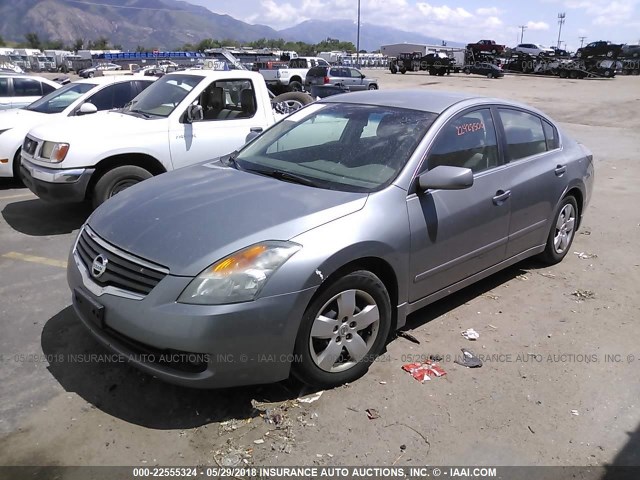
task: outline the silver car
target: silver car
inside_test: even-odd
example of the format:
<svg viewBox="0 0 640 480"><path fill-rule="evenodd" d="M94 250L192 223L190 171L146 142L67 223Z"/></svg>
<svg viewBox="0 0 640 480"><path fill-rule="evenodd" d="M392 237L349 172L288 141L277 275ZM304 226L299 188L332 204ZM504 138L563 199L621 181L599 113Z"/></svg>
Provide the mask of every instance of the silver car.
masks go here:
<svg viewBox="0 0 640 480"><path fill-rule="evenodd" d="M376 79L366 77L360 70L353 68L341 66L318 66L310 69L307 73L305 83L306 90L311 90L312 87L334 86L339 85L344 87L350 91L369 90L377 90L379 87Z"/></svg>
<svg viewBox="0 0 640 480"><path fill-rule="evenodd" d="M360 92L330 97L296 112L229 156L152 178L115 196L95 211L83 227L70 253L68 276L76 314L101 343L147 373L177 384L206 388L279 381L293 373L306 382L323 388L360 378L385 346L391 332L404 326L409 314L451 293L535 254L549 264L560 262L568 252L590 198L594 177L592 154L561 131L548 116L532 108L508 101L421 90Z"/></svg>

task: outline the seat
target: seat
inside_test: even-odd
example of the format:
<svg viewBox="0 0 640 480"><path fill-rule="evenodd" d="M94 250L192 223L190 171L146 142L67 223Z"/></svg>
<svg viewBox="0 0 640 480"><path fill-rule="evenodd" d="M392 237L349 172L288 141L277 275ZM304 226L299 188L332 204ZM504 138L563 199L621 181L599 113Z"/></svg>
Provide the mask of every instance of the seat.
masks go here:
<svg viewBox="0 0 640 480"><path fill-rule="evenodd" d="M546 143L544 139L540 140L536 140L532 130L524 127L506 126L505 129L505 133L508 145L507 148L510 159L514 160L538 154L546 151Z"/></svg>
<svg viewBox="0 0 640 480"><path fill-rule="evenodd" d="M250 118L254 116L256 112L256 105L254 91L248 88L242 90L240 95L241 107L242 111L238 118Z"/></svg>
<svg viewBox="0 0 640 480"><path fill-rule="evenodd" d="M218 119L219 114L221 113L225 106L224 89L221 87L210 87L201 94L200 102L203 107L205 120L211 120Z"/></svg>

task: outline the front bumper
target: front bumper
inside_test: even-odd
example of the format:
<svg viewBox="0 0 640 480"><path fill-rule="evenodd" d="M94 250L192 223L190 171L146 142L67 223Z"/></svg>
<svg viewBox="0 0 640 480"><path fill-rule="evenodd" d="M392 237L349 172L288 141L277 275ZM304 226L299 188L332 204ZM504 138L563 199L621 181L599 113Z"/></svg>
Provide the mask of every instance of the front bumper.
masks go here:
<svg viewBox="0 0 640 480"><path fill-rule="evenodd" d="M303 314L317 287L287 294L263 298L250 302L213 306L180 304L176 299L192 278L166 275L148 295L138 300L102 291L93 284L88 271L72 251L70 255L67 279L73 294L73 304L76 314L98 341L112 351L121 355L137 368L170 383L197 388L218 388L280 381L288 377L293 356L294 343ZM102 320L98 323L80 304L83 295L103 306ZM188 358L191 362L186 368L182 361Z"/></svg>
<svg viewBox="0 0 640 480"><path fill-rule="evenodd" d="M91 176L95 170L91 168L65 169L57 169L49 168L37 165L31 162L23 156L21 162L20 173L23 181L28 188L41 199L49 201L68 202L83 202L86 197L86 192Z"/></svg>

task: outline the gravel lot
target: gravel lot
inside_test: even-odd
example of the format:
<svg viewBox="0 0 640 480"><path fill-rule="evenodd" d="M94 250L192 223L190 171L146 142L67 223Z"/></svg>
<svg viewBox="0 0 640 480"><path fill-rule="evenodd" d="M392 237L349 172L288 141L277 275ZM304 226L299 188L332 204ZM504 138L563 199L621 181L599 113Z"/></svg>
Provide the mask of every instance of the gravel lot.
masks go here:
<svg viewBox="0 0 640 480"><path fill-rule="evenodd" d="M620 76L612 80L567 80L513 75L495 80L460 74L437 78L424 74L391 75L388 71L371 71L365 73L379 78L381 88L412 88L461 91L517 99L551 114L564 129L595 152L596 188L582 228L565 262L548 269L528 260L411 316L408 330L421 344L397 337L365 377L355 383L326 392L314 403L297 402L298 396L312 393L293 380L274 385L217 391L195 391L167 385L120 363L79 361L91 353L105 354L72 314L64 267L71 241L90 211L85 207L45 204L14 182L0 178L0 465L217 465L245 459L253 465L605 465L640 465L640 349L639 345L640 217L635 202L640 202L640 113L640 78ZM421 384L400 369L403 362L441 353L446 376ZM481 369L467 369L451 362L463 346L487 357ZM459 332L472 327L481 335L475 343L465 340ZM580 300L571 294L579 290L594 291L594 298ZM369 420L366 409L377 409L380 418ZM265 409L275 423L264 422ZM596 255L584 259L572 252Z"/></svg>

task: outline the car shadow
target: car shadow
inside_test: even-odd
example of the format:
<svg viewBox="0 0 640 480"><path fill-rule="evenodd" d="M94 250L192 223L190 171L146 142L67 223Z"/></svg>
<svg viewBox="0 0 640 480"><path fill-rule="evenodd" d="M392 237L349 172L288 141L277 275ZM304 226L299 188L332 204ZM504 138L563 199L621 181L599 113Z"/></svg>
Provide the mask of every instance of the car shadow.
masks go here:
<svg viewBox="0 0 640 480"><path fill-rule="evenodd" d="M638 477L638 468L640 465L640 426L633 432L627 432L629 439L622 449L618 453L611 463L604 466L605 472L600 480L636 480Z"/></svg>
<svg viewBox="0 0 640 480"><path fill-rule="evenodd" d="M400 330L413 330L433 320L454 309L459 307L499 286L512 280L519 275L523 275L529 272L548 267L535 259L527 259L498 272L459 291L435 302L413 313L408 316L406 325Z"/></svg>
<svg viewBox="0 0 640 480"><path fill-rule="evenodd" d="M2 211L3 218L13 229L21 233L32 236L42 236L66 234L79 229L91 213L91 208L89 204L63 204L49 203L39 199L8 203Z"/></svg>
<svg viewBox="0 0 640 480"><path fill-rule="evenodd" d="M262 402L278 402L292 399L317 391L309 388L294 379L268 385L211 390L192 389L169 384L119 361L93 338L69 306L47 321L43 329L41 340L42 351L50 360L48 370L67 392L74 392L90 404L104 412L127 422L153 429L187 429L232 419L241 420L258 416L259 412L251 406L252 399Z"/></svg>

